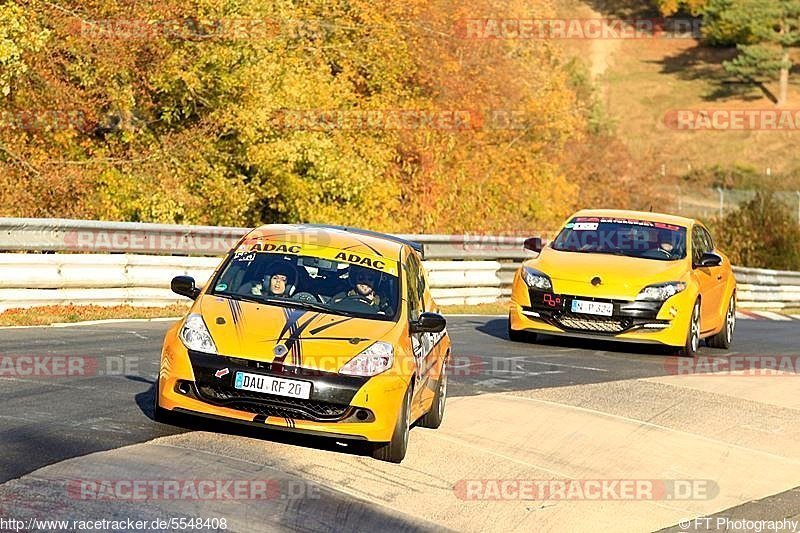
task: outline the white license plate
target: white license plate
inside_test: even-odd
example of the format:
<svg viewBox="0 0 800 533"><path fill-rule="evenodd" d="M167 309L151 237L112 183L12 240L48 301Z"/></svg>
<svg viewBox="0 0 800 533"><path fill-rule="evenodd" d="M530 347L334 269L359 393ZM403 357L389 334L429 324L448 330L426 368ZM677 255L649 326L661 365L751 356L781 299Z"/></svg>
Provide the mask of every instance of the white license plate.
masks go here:
<svg viewBox="0 0 800 533"><path fill-rule="evenodd" d="M577 300L572 300L571 306L571 310L573 313L594 314L592 315L613 316L613 304L609 303Z"/></svg>
<svg viewBox="0 0 800 533"><path fill-rule="evenodd" d="M305 399L309 399L311 392L311 383L242 372L237 372L235 377L234 388L238 389L263 393Z"/></svg>

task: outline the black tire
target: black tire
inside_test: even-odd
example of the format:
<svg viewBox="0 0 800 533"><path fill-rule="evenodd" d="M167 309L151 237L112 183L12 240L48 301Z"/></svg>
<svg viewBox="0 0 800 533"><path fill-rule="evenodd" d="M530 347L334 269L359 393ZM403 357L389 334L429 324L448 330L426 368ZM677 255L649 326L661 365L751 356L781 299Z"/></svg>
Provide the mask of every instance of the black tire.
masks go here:
<svg viewBox="0 0 800 533"><path fill-rule="evenodd" d="M537 338L537 334L532 332L515 330L511 329L511 322L510 317L507 324L507 332L509 340L513 342L524 342L529 343L536 342Z"/></svg>
<svg viewBox="0 0 800 533"><path fill-rule="evenodd" d="M685 344L680 351L680 355L688 357L695 357L700 343L700 301L698 298L694 305Z"/></svg>
<svg viewBox="0 0 800 533"><path fill-rule="evenodd" d="M445 407L447 392L447 375L446 373L447 361L445 361L442 366L441 374L431 408L417 423L421 427L432 429L438 429L442 423Z"/></svg>
<svg viewBox="0 0 800 533"><path fill-rule="evenodd" d="M160 378L155 382L155 387L153 403L153 419L157 422L167 424L171 424L175 422L177 415L171 411L163 408L159 405L159 390Z"/></svg>
<svg viewBox="0 0 800 533"><path fill-rule="evenodd" d="M377 444L373 449L372 454L373 458L383 461L395 463L400 463L405 457L407 451L410 427L411 423L411 386L409 386L404 398L401 410L398 416L391 442Z"/></svg>
<svg viewBox="0 0 800 533"><path fill-rule="evenodd" d="M726 313L725 321L721 330L721 331L706 340L707 345L714 348L726 349L730 348L735 328L736 317L735 296L732 294Z"/></svg>

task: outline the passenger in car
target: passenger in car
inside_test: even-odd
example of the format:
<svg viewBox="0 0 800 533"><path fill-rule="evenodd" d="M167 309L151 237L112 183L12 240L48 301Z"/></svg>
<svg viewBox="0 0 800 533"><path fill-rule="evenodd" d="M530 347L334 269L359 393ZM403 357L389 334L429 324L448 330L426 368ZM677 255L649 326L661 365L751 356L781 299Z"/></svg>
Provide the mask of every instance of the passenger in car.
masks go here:
<svg viewBox="0 0 800 533"><path fill-rule="evenodd" d="M290 297L295 292L297 280L297 272L291 265L278 263L269 267L265 276L260 282L244 284L241 291L254 295L274 297ZM265 285L267 289L266 294L264 289Z"/></svg>

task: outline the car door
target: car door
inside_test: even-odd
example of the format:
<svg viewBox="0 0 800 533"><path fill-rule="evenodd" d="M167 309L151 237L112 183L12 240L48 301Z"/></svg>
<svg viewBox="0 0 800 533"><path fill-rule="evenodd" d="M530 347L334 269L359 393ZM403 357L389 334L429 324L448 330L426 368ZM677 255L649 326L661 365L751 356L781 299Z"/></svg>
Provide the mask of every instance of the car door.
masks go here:
<svg viewBox="0 0 800 533"><path fill-rule="evenodd" d="M715 286L717 282L715 275L710 267L703 267L699 266L700 261L704 253L710 251L710 244L706 239L702 229L700 225L694 225L692 229L692 256L693 272L698 282L701 299L701 318L700 323L701 335L714 329L717 325L718 319L715 314L719 304L715 301Z"/></svg>
<svg viewBox="0 0 800 533"><path fill-rule="evenodd" d="M433 334L427 333L411 333L411 343L416 364L414 403L415 409L423 409L429 404L432 397L430 390L430 383L431 365L435 359L435 340ZM404 265L408 286L407 297L409 322L416 322L420 316L425 310L425 287L426 281L420 260L415 252L409 251Z"/></svg>
<svg viewBox="0 0 800 533"><path fill-rule="evenodd" d="M447 334L446 330L436 333L428 333L428 343L432 346L426 357L426 385L422 393L421 401L427 410L431 406L439 386L440 371L443 367L444 361L447 354L447 343L442 341ZM423 303L423 308L425 312L439 313L439 309L432 297L428 274L420 261L420 283L421 299Z"/></svg>
<svg viewBox="0 0 800 533"><path fill-rule="evenodd" d="M710 291L709 304L711 308L710 311L712 318L708 324L716 330L721 326L727 307L727 302L723 302L729 267L725 262L724 256L719 266L709 267L709 271L712 285ZM704 227L700 226L700 230L708 251L715 251L715 246L709 231Z"/></svg>

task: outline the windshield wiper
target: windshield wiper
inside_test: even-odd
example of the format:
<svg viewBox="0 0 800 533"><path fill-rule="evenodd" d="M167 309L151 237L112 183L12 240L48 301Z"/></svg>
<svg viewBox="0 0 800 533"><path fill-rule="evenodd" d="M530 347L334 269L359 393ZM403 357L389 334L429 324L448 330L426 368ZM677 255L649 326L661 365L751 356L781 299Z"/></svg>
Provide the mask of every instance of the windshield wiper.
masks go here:
<svg viewBox="0 0 800 533"><path fill-rule="evenodd" d="M554 248L554 250L559 251L577 253L599 253L597 250L591 249L582 250L578 249L570 249Z"/></svg>
<svg viewBox="0 0 800 533"><path fill-rule="evenodd" d="M316 311L325 313L342 315L347 316L360 316L353 313L332 308L318 303L308 302L301 300L283 299L266 297L258 300L261 303L271 304L291 308L297 308Z"/></svg>
<svg viewBox="0 0 800 533"><path fill-rule="evenodd" d="M275 305L288 308L294 308L317 311L324 313L353 317L363 317L362 314L332 308L321 304L299 300L286 299L267 297L261 297L253 295L244 295L236 293L218 291L212 294L228 297L232 299L246 301L255 303Z"/></svg>
<svg viewBox="0 0 800 533"><path fill-rule="evenodd" d="M257 303L262 303L263 299L256 296L246 295L235 293L225 292L221 291L217 291L212 294L222 296L236 300L247 301Z"/></svg>

